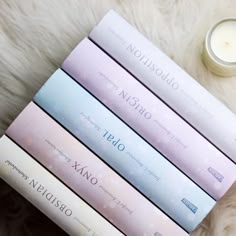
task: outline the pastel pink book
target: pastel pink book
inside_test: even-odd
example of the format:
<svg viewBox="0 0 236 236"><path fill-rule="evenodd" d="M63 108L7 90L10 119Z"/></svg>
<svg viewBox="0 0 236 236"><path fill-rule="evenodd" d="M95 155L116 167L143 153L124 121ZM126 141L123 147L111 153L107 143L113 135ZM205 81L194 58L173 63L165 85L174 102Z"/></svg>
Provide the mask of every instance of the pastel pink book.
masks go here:
<svg viewBox="0 0 236 236"><path fill-rule="evenodd" d="M177 235L184 236L189 235L157 208L152 204L96 156L45 113L34 103L30 103L7 130L7 134L48 169L66 184L70 187L82 198L98 211L106 218L121 230L124 234L132 236L142 235L169 236Z"/></svg>
<svg viewBox="0 0 236 236"><path fill-rule="evenodd" d="M130 74L87 38L85 38L71 53L63 63L62 68L75 80L84 87L138 133L147 141L180 169L214 198L217 200L221 198L234 182L236 178L236 165L230 160L226 156L194 129L172 110Z"/></svg>

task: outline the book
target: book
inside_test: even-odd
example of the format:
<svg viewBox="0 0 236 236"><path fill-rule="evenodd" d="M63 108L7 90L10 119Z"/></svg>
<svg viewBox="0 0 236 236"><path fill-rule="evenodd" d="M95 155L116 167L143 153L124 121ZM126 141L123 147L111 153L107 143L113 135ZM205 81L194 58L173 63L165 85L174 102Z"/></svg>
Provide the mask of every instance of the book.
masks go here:
<svg viewBox="0 0 236 236"><path fill-rule="evenodd" d="M193 231L196 227L210 211L215 204L214 200L155 150L111 112L76 82L60 69L54 73L38 92L34 98L35 103L39 106L72 134L94 152L135 187L143 193L146 197L189 232Z"/></svg>
<svg viewBox="0 0 236 236"><path fill-rule="evenodd" d="M20 148L6 136L3 136L0 140L0 177L17 191L59 226L69 234L73 236L98 236L111 235L119 236L124 235L88 205L71 191L30 156Z"/></svg>
<svg viewBox="0 0 236 236"><path fill-rule="evenodd" d="M175 234L182 236L188 235L184 230L159 210L154 207L151 203L108 166L76 139L71 135L34 103L30 103L16 119L8 129L7 134L16 142L28 152L47 169L49 170L83 199L118 228L126 235L156 235L171 236Z"/></svg>
<svg viewBox="0 0 236 236"><path fill-rule="evenodd" d="M111 9L102 19L89 35L90 39L98 45L146 86L155 94L159 97L188 122L197 130L217 147L225 153L232 161L236 162L236 116L222 103L213 96L204 88L181 68L133 27L124 19Z"/></svg>
<svg viewBox="0 0 236 236"><path fill-rule="evenodd" d="M67 72L71 77L84 87L112 111L155 148L156 150L160 152L207 192L215 199L218 200L227 192L234 182L236 178L236 165L230 160L220 151L208 141L158 98L147 89L118 64L105 53L89 40L86 37L70 54L66 59L62 65L63 70Z"/></svg>

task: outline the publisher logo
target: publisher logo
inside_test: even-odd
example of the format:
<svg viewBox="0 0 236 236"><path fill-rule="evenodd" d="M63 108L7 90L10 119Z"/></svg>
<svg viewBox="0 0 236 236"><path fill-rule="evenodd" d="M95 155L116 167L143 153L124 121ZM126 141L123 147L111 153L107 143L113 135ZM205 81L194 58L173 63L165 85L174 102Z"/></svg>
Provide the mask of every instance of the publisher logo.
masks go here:
<svg viewBox="0 0 236 236"><path fill-rule="evenodd" d="M156 233L155 231L154 236L163 236L161 233L157 232Z"/></svg>
<svg viewBox="0 0 236 236"><path fill-rule="evenodd" d="M213 168L211 167L209 167L208 170L219 182L222 182L224 180L224 176L222 175L217 171Z"/></svg>
<svg viewBox="0 0 236 236"><path fill-rule="evenodd" d="M185 198L184 198L181 200L184 205L195 214L197 212L198 208L188 200Z"/></svg>

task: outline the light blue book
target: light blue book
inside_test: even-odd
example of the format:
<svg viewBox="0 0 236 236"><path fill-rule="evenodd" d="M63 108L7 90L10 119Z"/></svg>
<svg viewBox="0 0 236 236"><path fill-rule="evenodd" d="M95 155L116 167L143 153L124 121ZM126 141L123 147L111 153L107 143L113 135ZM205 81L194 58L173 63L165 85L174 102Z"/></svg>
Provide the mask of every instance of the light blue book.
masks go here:
<svg viewBox="0 0 236 236"><path fill-rule="evenodd" d="M160 209L164 212L188 232L192 232L212 209L216 202L206 193L146 142L103 105L87 91L60 69L58 69L49 79L39 91L34 98L35 103L37 104L78 139L82 142L152 202Z"/></svg>

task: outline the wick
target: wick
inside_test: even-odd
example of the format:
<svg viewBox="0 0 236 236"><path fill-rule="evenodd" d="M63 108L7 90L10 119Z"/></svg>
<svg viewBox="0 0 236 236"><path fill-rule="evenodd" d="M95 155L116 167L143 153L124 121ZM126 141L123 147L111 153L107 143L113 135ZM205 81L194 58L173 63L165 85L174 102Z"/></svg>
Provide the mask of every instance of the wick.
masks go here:
<svg viewBox="0 0 236 236"><path fill-rule="evenodd" d="M226 41L225 44L226 46L230 46L230 43Z"/></svg>

